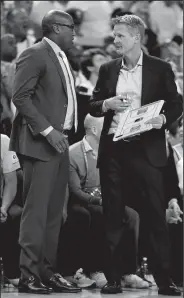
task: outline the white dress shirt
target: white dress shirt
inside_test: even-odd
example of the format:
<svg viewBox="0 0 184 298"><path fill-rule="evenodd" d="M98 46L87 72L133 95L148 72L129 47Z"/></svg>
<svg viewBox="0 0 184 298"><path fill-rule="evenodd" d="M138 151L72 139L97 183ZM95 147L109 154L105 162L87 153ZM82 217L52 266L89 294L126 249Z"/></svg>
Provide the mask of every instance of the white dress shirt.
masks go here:
<svg viewBox="0 0 184 298"><path fill-rule="evenodd" d="M44 40L49 43L56 55L58 59L64 75L66 82L68 98L68 103L66 115L64 125L64 130L70 130L72 127L74 123L76 132L77 128L77 101L76 97L74 79L69 66L68 60L64 52L60 49L58 45L51 40L45 37L44 36ZM40 133L45 136L51 132L53 128L52 125L45 130Z"/></svg>
<svg viewBox="0 0 184 298"><path fill-rule="evenodd" d="M132 101L131 106L133 108L137 108L141 107L141 103L142 83L142 69L143 57L143 53L141 50L141 54L139 59L136 65L133 69L129 70L125 65L123 59L122 60L122 65L117 83L116 90L116 95L122 95L126 98L131 100ZM109 130L109 134L115 133L117 127L120 119L120 117L123 112L116 112L113 118L110 129Z"/></svg>

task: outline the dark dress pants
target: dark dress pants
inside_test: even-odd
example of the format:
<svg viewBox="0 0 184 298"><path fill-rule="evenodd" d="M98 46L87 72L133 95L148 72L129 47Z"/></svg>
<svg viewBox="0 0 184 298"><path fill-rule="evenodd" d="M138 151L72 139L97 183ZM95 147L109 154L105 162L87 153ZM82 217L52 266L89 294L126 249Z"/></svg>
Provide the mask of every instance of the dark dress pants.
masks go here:
<svg viewBox="0 0 184 298"><path fill-rule="evenodd" d="M68 150L61 154L58 153L46 162L30 158L22 157L21 161L23 165L23 196L25 200L21 221L19 242L21 247L20 262L20 266L22 278L28 278L32 275L46 281L50 278L55 270L59 234L61 223L63 206L65 197L66 187L68 180L69 165Z"/></svg>
<svg viewBox="0 0 184 298"><path fill-rule="evenodd" d="M142 206L142 212L147 219L146 224L148 232L146 242L150 243L148 259L150 260L150 268L158 285L169 282L170 256L168 230L165 218L165 206L162 169L154 167L147 160L140 141L134 140L130 142L120 141L116 142L112 142L112 134L106 137L106 149L100 161L100 174L102 194L104 212L106 224L106 234L108 251L106 259L107 266L106 275L108 280L119 280L120 274L117 269L117 262L120 249L121 241L124 231L125 205L129 205L130 198L132 195L132 190L136 191L143 198L144 202Z"/></svg>
<svg viewBox="0 0 184 298"><path fill-rule="evenodd" d="M12 218L9 214L7 220L5 223L0 224L0 233L1 237L0 252L0 257L1 255L3 260L4 274L6 278L12 279L19 278L20 276L19 262L20 254L20 247L18 243L19 230L20 226L20 216L16 216L15 218Z"/></svg>
<svg viewBox="0 0 184 298"><path fill-rule="evenodd" d="M64 225L61 229L60 240L58 252L58 268L61 273L65 275L73 275L79 268L83 268L86 274L89 274L90 272L101 271L103 270L103 262L104 240L104 230L102 210L102 206L94 205L82 206L79 204L75 204L70 208L67 220Z"/></svg>
<svg viewBox="0 0 184 298"><path fill-rule="evenodd" d="M98 271L105 271L107 259L104 259L104 254L106 250L105 241L104 218L102 208L102 206L89 205L84 207L76 204L71 207L66 223L61 230L59 250L58 252L59 270L65 275L73 275L79 268L83 268L85 273L87 274ZM118 268L120 268L122 274L134 273L136 269L139 227L139 216L134 210L126 206L125 208L124 227L124 235L125 237L120 248L120 259L118 259Z"/></svg>

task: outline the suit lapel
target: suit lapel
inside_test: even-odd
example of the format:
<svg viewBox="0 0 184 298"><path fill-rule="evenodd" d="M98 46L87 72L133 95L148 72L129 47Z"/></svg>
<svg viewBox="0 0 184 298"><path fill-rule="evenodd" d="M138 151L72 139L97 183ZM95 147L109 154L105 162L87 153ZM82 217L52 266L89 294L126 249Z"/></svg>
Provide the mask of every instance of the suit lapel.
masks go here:
<svg viewBox="0 0 184 298"><path fill-rule="evenodd" d="M67 89L66 82L64 74L62 70L62 68L56 55L50 45L43 39L42 41L44 45L48 51L49 55L51 58L56 67L61 79L64 89L66 93L67 96Z"/></svg>
<svg viewBox="0 0 184 298"><path fill-rule="evenodd" d="M149 96L148 95L150 92L150 87L152 79L153 73L151 70L151 67L149 58L150 57L145 54L143 54L143 59L142 76L142 84L141 101L141 106L145 104L149 100Z"/></svg>
<svg viewBox="0 0 184 298"><path fill-rule="evenodd" d="M121 66L122 64L122 58L119 58L113 61L116 63L113 63L112 68L110 71L111 76L110 77L110 81L108 85L108 89L110 96L115 96L116 94L116 88L119 75Z"/></svg>

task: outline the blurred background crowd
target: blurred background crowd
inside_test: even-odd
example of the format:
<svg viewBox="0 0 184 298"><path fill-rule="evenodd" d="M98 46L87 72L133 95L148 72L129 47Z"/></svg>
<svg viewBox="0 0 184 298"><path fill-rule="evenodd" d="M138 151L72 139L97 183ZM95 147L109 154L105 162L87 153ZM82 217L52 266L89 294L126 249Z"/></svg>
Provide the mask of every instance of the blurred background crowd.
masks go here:
<svg viewBox="0 0 184 298"><path fill-rule="evenodd" d="M90 96L97 80L99 67L108 60L118 57L113 42L111 19L116 16L120 16L126 14L136 14L144 20L147 28L145 38L142 47L145 52L163 59L170 62L174 71L177 86L179 93L183 94L183 12L182 1L1 1L1 88L2 118L6 132L9 136L11 129L11 123L16 110L11 102L11 91L14 74L15 64L17 58L23 50L42 39L41 30L41 21L46 12L52 9L57 9L66 11L73 17L76 28L75 47L67 54L76 76L76 85L79 89L80 94L86 96ZM78 112L84 113L83 110Z"/></svg>
<svg viewBox="0 0 184 298"><path fill-rule="evenodd" d="M62 10L68 12L73 18L75 25L76 36L75 37L75 46L70 52L66 53L76 77L76 88L78 104L79 121L79 125L77 133L71 143L75 143L81 140L85 134L84 119L88 112L88 102L96 83L100 66L104 63L118 57L113 41L113 35L111 21L112 18L126 14L135 14L142 18L146 25L146 32L142 47L144 52L163 59L171 64L175 77L178 93L183 97L183 1L1 1L1 105L0 103L1 112L0 133L5 135L10 136L12 124L16 110L11 100L12 88L17 58L25 49L38 42L42 39L41 30L41 21L43 17L49 10L56 9ZM177 121L167 133L168 139L168 157L173 151L180 184L180 194L177 196L183 196L182 174L180 156L178 158L178 147L180 152L183 151L183 144L181 140L183 136L181 129L181 122ZM16 198L21 197L21 188L18 184L18 188ZM17 262L19 250L17 254L15 251L12 262ZM17 276L17 272L12 272L12 267L8 269L12 274L12 278ZM13 214L21 213L21 209L11 210ZM180 231L180 236L174 231L175 238L180 237L180 244L182 243ZM174 244L174 255L176 256L179 252ZM13 237L18 240L18 228ZM11 242L15 239L9 239L9 249L11 249ZM171 146L176 146L177 150L171 148ZM181 258L175 263L181 262ZM181 268L179 280L181 279ZM19 202L17 206L22 206ZM11 253L7 256L10 257Z"/></svg>

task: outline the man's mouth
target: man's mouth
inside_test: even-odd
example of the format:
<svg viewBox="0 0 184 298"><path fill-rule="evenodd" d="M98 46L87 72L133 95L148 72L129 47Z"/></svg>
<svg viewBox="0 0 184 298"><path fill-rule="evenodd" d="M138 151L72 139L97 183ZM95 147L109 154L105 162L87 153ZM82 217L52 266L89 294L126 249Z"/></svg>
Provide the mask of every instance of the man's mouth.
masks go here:
<svg viewBox="0 0 184 298"><path fill-rule="evenodd" d="M116 49L119 49L123 47L120 45L115 45Z"/></svg>

